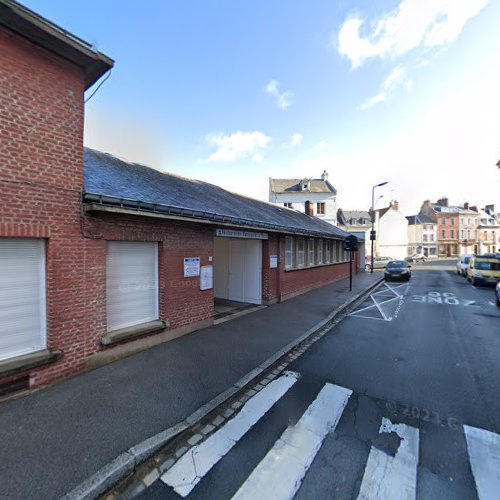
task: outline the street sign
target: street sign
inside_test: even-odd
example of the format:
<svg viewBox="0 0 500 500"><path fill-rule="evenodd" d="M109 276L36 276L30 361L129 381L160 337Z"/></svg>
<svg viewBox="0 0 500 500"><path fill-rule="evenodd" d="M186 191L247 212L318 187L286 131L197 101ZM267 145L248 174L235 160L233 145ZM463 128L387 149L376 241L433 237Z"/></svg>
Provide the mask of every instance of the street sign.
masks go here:
<svg viewBox="0 0 500 500"><path fill-rule="evenodd" d="M346 237L345 241L345 245L344 247L345 251L357 251L358 249L358 241L357 237L353 235L350 235Z"/></svg>

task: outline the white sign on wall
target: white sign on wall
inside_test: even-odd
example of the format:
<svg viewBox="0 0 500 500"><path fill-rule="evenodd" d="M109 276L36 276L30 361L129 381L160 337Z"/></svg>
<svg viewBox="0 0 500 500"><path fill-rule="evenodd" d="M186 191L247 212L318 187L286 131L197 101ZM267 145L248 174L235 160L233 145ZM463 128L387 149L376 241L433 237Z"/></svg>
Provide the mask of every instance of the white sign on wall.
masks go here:
<svg viewBox="0 0 500 500"><path fill-rule="evenodd" d="M270 258L270 268L277 268L278 266L278 256L276 255L271 255Z"/></svg>
<svg viewBox="0 0 500 500"><path fill-rule="evenodd" d="M200 258L198 257L193 257L189 258L184 258L184 277L192 277L199 276L200 274Z"/></svg>
<svg viewBox="0 0 500 500"><path fill-rule="evenodd" d="M205 290L212 289L213 287L213 266L202 266L201 268L200 281L200 290Z"/></svg>
<svg viewBox="0 0 500 500"><path fill-rule="evenodd" d="M262 233L246 231L238 230L227 229L217 228L216 231L216 236L223 237L244 238L249 239L253 239L268 240L268 233Z"/></svg>

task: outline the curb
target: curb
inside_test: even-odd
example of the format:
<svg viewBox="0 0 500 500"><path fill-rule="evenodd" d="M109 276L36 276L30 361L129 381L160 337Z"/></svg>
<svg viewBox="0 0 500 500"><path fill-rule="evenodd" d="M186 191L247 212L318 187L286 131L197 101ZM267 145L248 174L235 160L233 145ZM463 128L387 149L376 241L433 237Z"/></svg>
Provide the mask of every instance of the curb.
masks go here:
<svg viewBox="0 0 500 500"><path fill-rule="evenodd" d="M161 448L192 426L200 422L203 418L230 399L245 386L251 382L280 359L305 340L330 324L349 307L376 288L384 281L382 277L368 287L350 298L345 302L336 308L322 320L268 358L262 363L241 378L229 388L202 406L182 421L155 435L135 445L104 466L98 471L78 485L72 490L61 498L61 500L90 500L98 497L107 491L126 475L131 473L139 465Z"/></svg>

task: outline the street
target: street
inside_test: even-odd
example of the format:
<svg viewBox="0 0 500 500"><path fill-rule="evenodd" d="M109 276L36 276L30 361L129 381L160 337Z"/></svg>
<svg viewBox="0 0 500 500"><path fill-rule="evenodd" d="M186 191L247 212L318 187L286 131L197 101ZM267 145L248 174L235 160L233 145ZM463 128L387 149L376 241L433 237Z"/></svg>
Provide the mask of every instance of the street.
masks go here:
<svg viewBox="0 0 500 500"><path fill-rule="evenodd" d="M476 288L455 273L453 261L412 264L413 276L410 283L384 283L344 320L287 367L287 371L252 397L232 419L207 439L196 445L142 494L140 498L232 498L331 498L396 499L413 498L494 499L500 490L500 308L495 307L492 288Z"/></svg>

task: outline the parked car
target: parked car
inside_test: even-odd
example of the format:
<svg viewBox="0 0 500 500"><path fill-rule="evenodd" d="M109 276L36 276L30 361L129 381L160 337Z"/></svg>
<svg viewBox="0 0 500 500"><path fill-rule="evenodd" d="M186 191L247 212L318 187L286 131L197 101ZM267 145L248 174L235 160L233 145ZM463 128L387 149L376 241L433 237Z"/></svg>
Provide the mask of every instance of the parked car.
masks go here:
<svg viewBox="0 0 500 500"><path fill-rule="evenodd" d="M468 265L473 255L467 255L462 255L460 256L458 262L457 260L456 266L457 274L459 274L463 276L467 276L467 271Z"/></svg>
<svg viewBox="0 0 500 500"><path fill-rule="evenodd" d="M498 281L496 286L495 288L496 302L497 306L499 306L500 308L500 281Z"/></svg>
<svg viewBox="0 0 500 500"><path fill-rule="evenodd" d="M473 286L482 285L496 285L500 278L500 258L488 255L482 255L478 256L475 256L470 259L467 271L467 280L472 282Z"/></svg>
<svg viewBox="0 0 500 500"><path fill-rule="evenodd" d="M391 257L375 257L374 260L373 269L383 269L385 268L387 263L392 260ZM371 258L367 256L366 261L366 267L369 271L371 267Z"/></svg>
<svg viewBox="0 0 500 500"><path fill-rule="evenodd" d="M426 261L426 257L425 255L421 253L417 253L407 258L407 261L412 262L424 262Z"/></svg>
<svg viewBox="0 0 500 500"><path fill-rule="evenodd" d="M393 260L388 262L385 269L384 276L386 281L393 280L400 280L409 281L411 277L411 267L406 261L400 260Z"/></svg>

